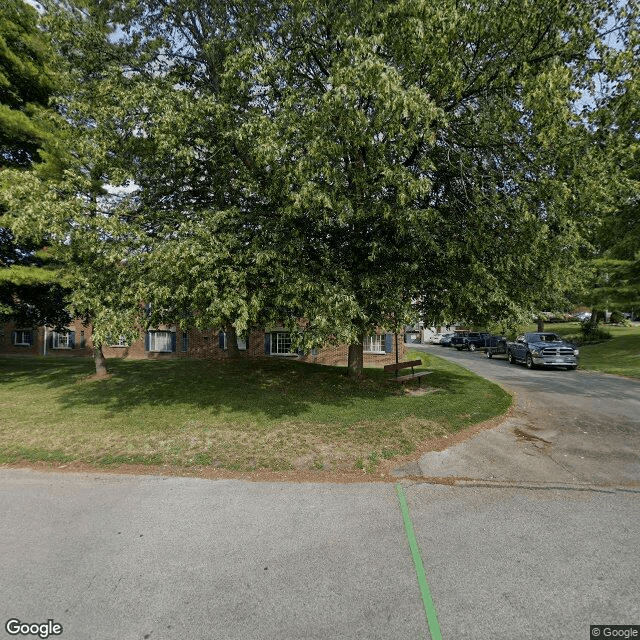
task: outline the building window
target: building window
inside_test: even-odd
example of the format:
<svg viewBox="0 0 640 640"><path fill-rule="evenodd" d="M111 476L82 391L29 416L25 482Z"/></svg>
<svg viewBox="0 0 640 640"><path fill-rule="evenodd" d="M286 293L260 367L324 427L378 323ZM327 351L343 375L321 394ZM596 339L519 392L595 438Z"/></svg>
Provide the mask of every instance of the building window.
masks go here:
<svg viewBox="0 0 640 640"><path fill-rule="evenodd" d="M291 354L291 335L287 332L273 332L271 335L271 354L280 355Z"/></svg>
<svg viewBox="0 0 640 640"><path fill-rule="evenodd" d="M153 331L149 333L149 351L154 352L172 352L172 331Z"/></svg>
<svg viewBox="0 0 640 640"><path fill-rule="evenodd" d="M108 346L113 347L126 347L130 346L125 336L121 335L117 340L110 340Z"/></svg>
<svg viewBox="0 0 640 640"><path fill-rule="evenodd" d="M25 329L21 330L16 330L14 333L14 339L13 344L17 346L31 346L33 343L33 331L29 329Z"/></svg>
<svg viewBox="0 0 640 640"><path fill-rule="evenodd" d="M381 354L385 353L385 335L376 335L374 336L368 336L364 339L363 344L363 353L374 353Z"/></svg>
<svg viewBox="0 0 640 640"><path fill-rule="evenodd" d="M187 331L186 331L182 333L181 346L181 351L183 352L187 352L189 347L189 335Z"/></svg>
<svg viewBox="0 0 640 640"><path fill-rule="evenodd" d="M74 348L75 344L75 332L71 331L58 332L54 331L51 336L51 344L52 348L57 349L70 349Z"/></svg>

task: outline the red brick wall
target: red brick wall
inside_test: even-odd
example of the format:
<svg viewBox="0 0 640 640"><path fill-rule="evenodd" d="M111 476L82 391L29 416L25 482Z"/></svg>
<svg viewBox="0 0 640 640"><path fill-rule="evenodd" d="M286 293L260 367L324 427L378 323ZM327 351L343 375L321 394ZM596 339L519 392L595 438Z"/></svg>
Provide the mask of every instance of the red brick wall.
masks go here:
<svg viewBox="0 0 640 640"><path fill-rule="evenodd" d="M75 332L75 348L52 348L48 343L45 350L45 331L44 327L31 328L33 339L33 344L29 346L19 345L14 345L12 339L13 331L20 329L30 329L30 327L18 326L14 323L6 323L0 330L0 353L18 355L35 355L40 356L44 355L53 356L87 356L92 355L92 345L90 339L91 331L90 327L85 327L80 319L75 319L67 325L68 329ZM51 329L47 329L46 334L50 343Z"/></svg>
<svg viewBox="0 0 640 640"><path fill-rule="evenodd" d="M348 345L328 345L316 351L314 356L311 352L301 356L282 356L265 354L265 331L255 331L250 334L246 350L239 350L234 332L227 332L226 348L220 349L218 330L187 330L188 338L187 350L183 351L183 330L178 328L175 332L176 351L165 353L148 352L145 348L145 333L141 330L139 339L125 347L102 345L105 358L149 359L194 358L221 360L241 358L290 357L307 362L330 365L346 365L348 360ZM90 326L84 326L80 320L76 319L68 327L75 331L76 344L74 349L58 349L47 346L47 356L93 356L93 346ZM12 331L16 328L13 324L6 324L4 328L4 333L0 332L0 353L30 355L43 355L44 331L42 327L33 330L34 342L33 346L15 346L11 344ZM382 366L396 361L395 337L392 341L393 349L391 353L364 353L364 366ZM402 337L398 337L398 360L404 359L405 349ZM166 325L158 330L171 330Z"/></svg>
<svg viewBox="0 0 640 640"><path fill-rule="evenodd" d="M73 349L61 348L57 348L47 345L47 356L91 356L93 353L93 344L91 341L91 329L90 325L85 326L80 319L75 318L66 327L75 332L75 345ZM40 328L43 341L44 339L44 329ZM47 336L51 335L51 330L47 328ZM39 352L42 354L42 350Z"/></svg>
<svg viewBox="0 0 640 640"><path fill-rule="evenodd" d="M308 362L330 365L346 365L348 362L348 345L329 345L319 349L316 357L311 354L306 354L298 359ZM395 348L395 339L392 341L393 349L391 353L363 353L363 361L365 366L383 366L387 364L395 363L396 359ZM405 349L402 337L398 336L398 360L402 361L404 357Z"/></svg>
<svg viewBox="0 0 640 640"><path fill-rule="evenodd" d="M42 329L29 327L21 325L17 326L13 323L6 323L0 330L0 353L4 354L27 355L42 355ZM13 331L17 329L31 329L33 338L33 345L29 346L13 345Z"/></svg>

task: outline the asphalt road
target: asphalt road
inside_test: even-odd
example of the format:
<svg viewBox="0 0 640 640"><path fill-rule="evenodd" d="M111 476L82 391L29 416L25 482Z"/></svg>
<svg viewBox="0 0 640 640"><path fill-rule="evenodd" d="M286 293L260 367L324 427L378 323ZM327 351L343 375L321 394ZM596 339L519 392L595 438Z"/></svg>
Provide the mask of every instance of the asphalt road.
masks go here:
<svg viewBox="0 0 640 640"><path fill-rule="evenodd" d="M0 467L0 638L39 637L8 634L5 622L61 624L61 640L184 640L235 639L434 638L439 631L445 640L590 639L590 624L640 624L640 489L638 485L638 383L620 378L576 372L531 371L471 354L429 347L503 384L518 395L515 416L499 426L445 452L424 455L411 475L458 477L453 486L400 478L438 624L433 636L426 619L426 610L394 484L314 484L213 481L189 478L59 473Z"/></svg>
<svg viewBox="0 0 640 640"><path fill-rule="evenodd" d="M389 638L431 638L424 609L394 484L345 485L211 481L189 478L47 473L0 468L0 582L2 626L12 618L28 624L52 620L63 627L62 640L149 640ZM633 490L577 490L462 487L407 482L406 495L442 638L452 640L589 639L589 624L640 624L640 578L637 557L640 540L640 494ZM11 637L3 628L0 637Z"/></svg>
<svg viewBox="0 0 640 640"><path fill-rule="evenodd" d="M552 485L640 486L640 382L632 379L583 371L528 369L521 365L511 365L502 357L487 358L480 352L459 351L434 345L412 345L429 353L446 358L500 384L516 396L514 415L499 427L483 433L445 451L425 454L417 465L405 470L398 470L398 474L470 478L479 481L510 483L534 483Z"/></svg>

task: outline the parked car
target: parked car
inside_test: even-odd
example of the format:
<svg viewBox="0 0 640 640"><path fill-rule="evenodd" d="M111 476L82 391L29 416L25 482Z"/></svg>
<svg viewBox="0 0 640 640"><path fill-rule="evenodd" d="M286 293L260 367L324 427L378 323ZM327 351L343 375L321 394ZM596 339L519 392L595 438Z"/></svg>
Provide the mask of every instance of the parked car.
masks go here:
<svg viewBox="0 0 640 640"><path fill-rule="evenodd" d="M486 347L488 339L490 338L490 333L482 332L464 331L466 332L457 332L450 344L458 350L467 349L472 351Z"/></svg>
<svg viewBox="0 0 640 640"><path fill-rule="evenodd" d="M450 342L450 346L455 348L459 350L463 347L465 339L469 334L469 329L457 329L453 334Z"/></svg>
<svg viewBox="0 0 640 640"><path fill-rule="evenodd" d="M451 345L451 341L455 334L451 333L447 333L449 334L444 334L441 338L439 344L444 347L450 347Z"/></svg>
<svg viewBox="0 0 640 640"><path fill-rule="evenodd" d="M535 333L527 333L517 337L516 342L507 342L507 359L511 364L518 363L523 363L530 369L540 366L549 367L561 367L574 370L578 364L579 351L572 345L561 338L556 333L540 332Z"/></svg>
<svg viewBox="0 0 640 640"><path fill-rule="evenodd" d="M429 340L431 344L439 344L441 340L445 334L439 333L434 333L436 334L432 334Z"/></svg>
<svg viewBox="0 0 640 640"><path fill-rule="evenodd" d="M575 313L573 317L578 320L578 321L583 322L591 318L591 314L592 315L590 311L582 311L584 312Z"/></svg>

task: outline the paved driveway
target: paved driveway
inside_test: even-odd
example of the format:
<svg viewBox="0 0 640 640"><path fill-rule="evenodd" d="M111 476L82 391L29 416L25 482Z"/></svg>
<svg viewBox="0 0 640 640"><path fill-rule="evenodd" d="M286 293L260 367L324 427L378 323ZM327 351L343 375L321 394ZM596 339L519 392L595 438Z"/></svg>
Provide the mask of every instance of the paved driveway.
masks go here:
<svg viewBox="0 0 640 640"><path fill-rule="evenodd" d="M10 638L3 627L10 618L29 624L52 620L63 626L62 640L177 640L426 639L439 637L431 635L394 484L347 485L211 481L189 478L47 473L0 468L0 638ZM589 624L636 624L640 622L640 577L637 560L640 543L640 493L633 489L588 491L447 486L406 482L407 502L443 640L547 640L589 640Z"/></svg>
<svg viewBox="0 0 640 640"><path fill-rule="evenodd" d="M503 386L517 396L514 415L499 427L482 433L445 451L425 454L418 464L397 472L413 475L459 477L489 482L534 483L552 485L640 486L640 381L583 371L529 370L520 365L511 365L502 357L487 359L483 354L425 345L418 347L426 352L449 359Z"/></svg>

